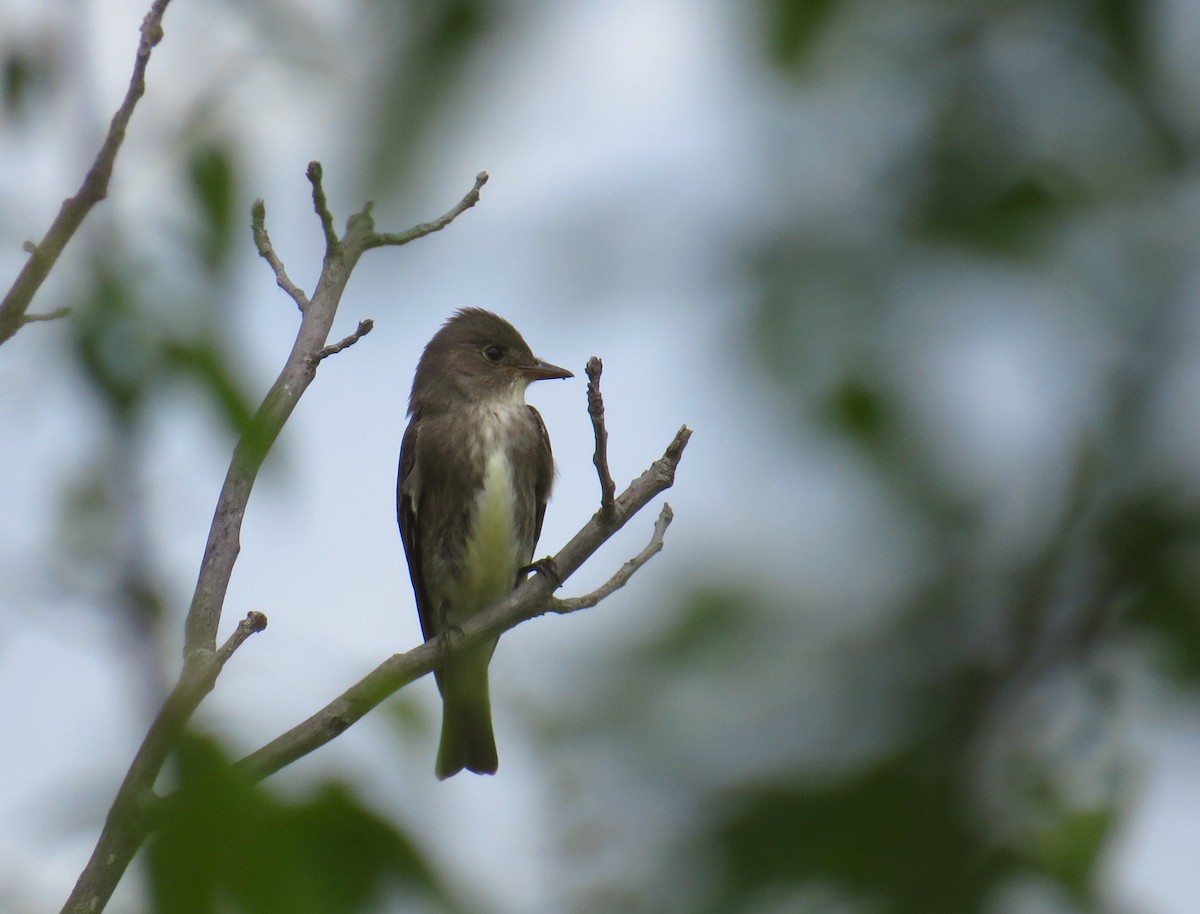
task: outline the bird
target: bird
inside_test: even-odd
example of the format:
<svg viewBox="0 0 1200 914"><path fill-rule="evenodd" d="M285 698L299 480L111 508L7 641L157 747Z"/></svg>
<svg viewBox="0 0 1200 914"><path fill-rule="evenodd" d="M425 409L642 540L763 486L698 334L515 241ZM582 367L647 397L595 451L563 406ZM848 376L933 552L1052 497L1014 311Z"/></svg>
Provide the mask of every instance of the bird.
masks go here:
<svg viewBox="0 0 1200 914"><path fill-rule="evenodd" d="M417 364L408 407L409 421L401 443L397 490L398 522L424 639L442 638L512 592L529 571L555 474L549 435L538 411L524 401L526 388L536 380L573 378L573 372L538 359L513 324L489 311L472 307L457 310L430 339ZM477 646L448 652L434 673L444 709L435 772L441 781L465 769L480 774L495 774L498 758L491 718L488 668L499 636Z"/></svg>

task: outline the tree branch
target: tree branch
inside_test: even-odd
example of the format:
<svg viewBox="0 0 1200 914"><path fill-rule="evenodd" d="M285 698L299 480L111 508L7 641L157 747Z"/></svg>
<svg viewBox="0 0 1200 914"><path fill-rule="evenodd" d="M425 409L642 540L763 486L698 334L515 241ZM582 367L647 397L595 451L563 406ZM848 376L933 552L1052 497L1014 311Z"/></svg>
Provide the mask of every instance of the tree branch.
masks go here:
<svg viewBox="0 0 1200 914"><path fill-rule="evenodd" d="M480 172L476 177L474 186L455 207L437 219L420 224L402 233L373 233L367 244L368 248L383 246L399 246L443 229L469 208L473 207L479 201L481 188L488 182L489 176L487 172Z"/></svg>
<svg viewBox="0 0 1200 914"><path fill-rule="evenodd" d="M67 316L71 313L71 308L67 307L59 307L50 312L42 313L26 313L22 319L23 323L45 322L57 320Z"/></svg>
<svg viewBox="0 0 1200 914"><path fill-rule="evenodd" d="M96 847L62 910L62 914L92 914L103 910L130 860L151 829L151 813L154 801L153 783L186 724L205 695L211 691L221 670L232 655L250 636L266 628L266 615L251 611L219 649L197 662L185 664L183 672L152 723L127 772L108 814Z"/></svg>
<svg viewBox="0 0 1200 914"><path fill-rule="evenodd" d="M440 663L447 645L435 638L404 653L392 656L321 710L237 763L237 767L254 780L263 779L332 740L397 690L433 670ZM672 516L669 507L664 506L650 544L600 589L573 601L553 599L552 593L558 583L549 575L537 573L521 584L509 597L461 626L460 634L450 636L449 650L457 651L498 635L523 622L549 612L566 613L591 606L623 584L662 547L662 537ZM597 513L552 559L561 580L566 581L608 539L661 492L673 485L675 473L692 431L684 425L659 459L615 498L611 520L603 521Z"/></svg>
<svg viewBox="0 0 1200 914"><path fill-rule="evenodd" d="M64 908L62 914L97 914L103 909L132 858L153 827L149 813L155 807L153 786L165 761L201 700L212 688L225 661L250 634L265 627L266 617L252 612L220 649L216 649L216 633L234 564L240 550L240 530L252 487L265 457L304 392L315 376L341 296L355 265L375 234L368 206L350 218L346 238L337 239L321 185L321 166L314 161L308 168L314 203L326 240L326 253L317 286L302 314L296 340L284 366L235 448L216 506L186 624L183 667L178 680L147 733L115 797L95 849ZM362 322L358 332L330 349L341 350L369 331L369 322ZM252 211L252 226L259 206Z"/></svg>
<svg viewBox="0 0 1200 914"><path fill-rule="evenodd" d="M112 118L108 132L94 161L75 195L64 200L56 217L39 243L27 242L24 247L30 256L0 304L0 345L11 337L27 322L26 313L33 299L68 242L94 206L106 197L117 154L124 140L127 128L137 102L145 92L145 72L153 49L163 38L162 18L170 0L154 0L141 25L141 35L130 82L123 100Z"/></svg>
<svg viewBox="0 0 1200 914"><path fill-rule="evenodd" d="M251 220L252 234L257 251L267 262L275 274L277 285L293 299L302 313L309 307L307 295L291 281L282 262L274 250L265 226L265 203L259 198L252 206L252 216Z"/></svg>
<svg viewBox="0 0 1200 914"><path fill-rule="evenodd" d="M316 287L302 313L298 334L286 363L237 446L219 496L187 622L184 654L211 651L223 601L240 547L239 534L251 488L268 451L305 390L312 381L321 358L352 344L369 330L369 326L326 351L326 342L343 292L358 258L367 250L378 245L369 204L348 219L346 236L338 240L322 184L322 169L319 162L311 162L306 172L313 189L313 203L325 236L326 248L322 271ZM442 228L468 208L463 202L431 224ZM403 234L420 237L430 232L419 226ZM479 178L465 199L478 199Z"/></svg>
<svg viewBox="0 0 1200 914"><path fill-rule="evenodd" d="M332 355L336 354L353 345L373 330L374 325L373 320L368 318L360 321L355 331L335 344L324 347L318 354L318 362Z"/></svg>
<svg viewBox="0 0 1200 914"><path fill-rule="evenodd" d="M602 517L607 518L611 517L615 492L615 485L608 462L607 449L608 434L606 429L604 404L600 388L600 380L603 369L603 362L598 357L594 356L589 359L586 368L588 383L587 392L588 412L592 422L595 441L593 461L600 481L601 493L600 512Z"/></svg>
<svg viewBox="0 0 1200 914"><path fill-rule="evenodd" d="M340 244L336 234L333 217L328 205L323 186L323 169L320 163L316 161L311 161L307 169L306 175L312 186L312 198L315 211L320 221L325 239L327 255L336 249ZM368 214L371 207L369 202L363 210L364 215Z"/></svg>
<svg viewBox="0 0 1200 914"><path fill-rule="evenodd" d="M642 551L624 563L621 567L605 584L585 595L574 598L552 598L551 610L556 613L565 614L593 607L619 589L625 586L635 573L663 548L666 529L675 518L669 504L664 503L653 529L651 540Z"/></svg>

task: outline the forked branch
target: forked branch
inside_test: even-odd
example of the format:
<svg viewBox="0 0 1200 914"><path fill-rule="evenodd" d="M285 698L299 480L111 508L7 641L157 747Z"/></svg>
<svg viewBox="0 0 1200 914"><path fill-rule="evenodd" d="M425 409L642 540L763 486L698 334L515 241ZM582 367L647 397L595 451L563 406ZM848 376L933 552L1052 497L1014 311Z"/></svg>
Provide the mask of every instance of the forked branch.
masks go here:
<svg viewBox="0 0 1200 914"><path fill-rule="evenodd" d="M663 536L673 516L669 506L664 505L649 545L629 561L602 587L579 598L555 599L552 592L561 582L546 572L532 575L504 600L462 626L448 646L436 637L402 654L394 655L319 711L236 764L252 779L263 779L334 739L397 690L433 670L442 660L443 650L459 650L500 634L531 618L550 612L567 613L591 607L626 583L662 546ZM596 514L552 559L557 577L565 582L610 537L660 493L672 485L678 464L692 432L684 425L662 455L614 500L611 520L604 521Z"/></svg>
<svg viewBox="0 0 1200 914"><path fill-rule="evenodd" d="M153 788L162 766L203 697L211 690L224 663L249 636L265 627L266 617L252 612L219 649L215 640L232 571L240 549L240 531L250 493L268 451L313 378L322 359L349 346L370 331L371 321L362 321L354 333L329 347L326 342L343 292L356 262L376 237L367 206L349 219L345 238L337 239L321 180L321 168L315 161L308 168L314 203L326 242L326 252L317 287L309 298L292 283L272 247L264 227L265 209L260 202L252 208L252 225L256 246L275 274L277 282L301 308L301 320L291 354L236 447L219 496L186 623L184 664L180 676L144 739L116 795L95 848L63 910L64 914L97 914L102 911L138 848L152 829L150 811L157 803ZM443 227L468 206L461 204L428 226ZM154 9L165 7L167 0L159 0ZM429 233L416 228L413 238ZM144 25L144 34L153 37L153 30ZM479 198L477 180L473 199Z"/></svg>

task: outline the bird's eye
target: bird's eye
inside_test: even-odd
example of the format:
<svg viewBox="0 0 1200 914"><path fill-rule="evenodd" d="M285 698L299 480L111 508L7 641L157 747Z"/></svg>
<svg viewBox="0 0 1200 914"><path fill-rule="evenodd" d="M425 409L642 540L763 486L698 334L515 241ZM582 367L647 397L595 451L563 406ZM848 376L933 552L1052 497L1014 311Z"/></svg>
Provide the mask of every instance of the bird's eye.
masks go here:
<svg viewBox="0 0 1200 914"><path fill-rule="evenodd" d="M490 361L494 363L498 362L503 358L504 352L501 347L494 345L489 345L482 350L484 356Z"/></svg>

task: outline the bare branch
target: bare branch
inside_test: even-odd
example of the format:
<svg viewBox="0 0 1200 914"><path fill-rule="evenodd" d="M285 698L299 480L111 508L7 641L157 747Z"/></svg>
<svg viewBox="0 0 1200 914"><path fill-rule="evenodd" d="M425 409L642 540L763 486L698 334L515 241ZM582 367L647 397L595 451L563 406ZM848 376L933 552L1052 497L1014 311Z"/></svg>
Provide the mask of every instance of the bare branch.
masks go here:
<svg viewBox="0 0 1200 914"><path fill-rule="evenodd" d="M339 246L339 240L336 234L333 217L328 205L323 186L323 169L320 163L316 161L311 161L308 166L306 174L312 186L312 198L315 211L321 223L325 239L327 255Z"/></svg>
<svg viewBox="0 0 1200 914"><path fill-rule="evenodd" d="M63 910L64 914L96 914L104 908L123 873L153 827L148 813L155 805L153 786L168 755L203 697L211 690L224 663L251 634L266 627L266 616L251 612L219 650L216 646L216 634L232 571L240 550L240 531L252 487L268 451L313 378L326 350L326 343L346 283L374 233L368 207L349 219L346 238L337 240L321 185L321 167L315 162L308 167L315 207L327 240L322 272L308 305L304 308L291 354L235 448L216 506L185 627L184 662L180 677L146 735L116 795L95 848ZM339 351L370 331L370 321L363 321L356 332L328 350ZM266 209L257 205L252 212L252 221Z"/></svg>
<svg viewBox="0 0 1200 914"><path fill-rule="evenodd" d="M238 767L254 779L263 779L335 738L395 691L431 671L438 664L447 645L435 638L405 653L394 655L320 711L237 763ZM596 515L553 557L553 565L565 581L608 539L661 492L673 485L675 473L692 431L684 425L663 454L615 500L612 521L605 523ZM551 594L558 584L551 575L537 574L524 581L510 596L462 626L460 635L450 637L449 650L457 650L495 636L527 620L549 612L568 612L566 600L555 600ZM624 567L615 577L614 591L661 547L661 540L672 515L666 505L655 526L655 537L649 546L627 564L637 563L627 574Z"/></svg>
<svg viewBox="0 0 1200 914"><path fill-rule="evenodd" d="M43 322L57 320L68 316L71 312L71 307L60 307L50 312L44 313L27 313L22 317L23 323Z"/></svg>
<svg viewBox="0 0 1200 914"><path fill-rule="evenodd" d="M222 668L235 651L253 634L263 631L267 628L268 621L266 615L257 611L251 611L238 625L226 641L216 653L216 659Z"/></svg>
<svg viewBox="0 0 1200 914"><path fill-rule="evenodd" d="M473 207L480 200L480 190L489 179L487 172L480 172L476 177L473 187L456 206L446 213L434 220L420 224L400 233L374 233L367 243L368 248L403 245L412 241L443 229L469 208Z"/></svg>
<svg viewBox="0 0 1200 914"><path fill-rule="evenodd" d="M594 429L595 447L593 460L600 482L601 494L600 515L607 520L612 516L615 493L615 483L610 471L607 453L608 434L606 429L604 404L600 388L600 379L603 369L603 363L598 357L592 356L585 367L588 380L587 394L588 411Z"/></svg>
<svg viewBox="0 0 1200 914"><path fill-rule="evenodd" d="M25 316L31 302L66 245L93 207L106 197L117 154L124 140L127 128L137 102L145 92L145 72L153 49L163 38L162 18L170 0L154 0L141 26L141 35L130 82L123 100L112 118L108 132L97 155L76 194L63 202L58 214L40 242L26 244L24 248L30 256L0 304L0 344L10 338L26 323Z"/></svg>
<svg viewBox="0 0 1200 914"><path fill-rule="evenodd" d="M153 784L166 759L201 700L211 691L222 668L239 646L252 634L266 628L266 617L261 613L250 612L219 651L205 655L192 655L185 664L179 679L156 716L134 758L109 812L93 853L62 910L62 914L92 914L103 909L124 872L126 866L152 827L149 814L154 801Z"/></svg>
<svg viewBox="0 0 1200 914"><path fill-rule="evenodd" d="M368 318L360 321L355 331L335 344L324 347L318 354L317 359L319 361L338 353L351 346L373 330L374 324L372 319Z"/></svg>
<svg viewBox="0 0 1200 914"><path fill-rule="evenodd" d="M253 237L257 251L267 262L275 274L277 285L293 299L302 313L308 308L309 302L306 294L291 281L282 262L274 250L265 226L265 203L259 198L252 206L251 224Z"/></svg>
<svg viewBox="0 0 1200 914"><path fill-rule="evenodd" d="M624 563L621 567L605 584L585 595L573 598L554 598L551 608L553 612L565 614L593 607L619 589L626 585L635 573L663 548L665 533L674 516L669 504L664 503L653 529L651 540L642 551Z"/></svg>

